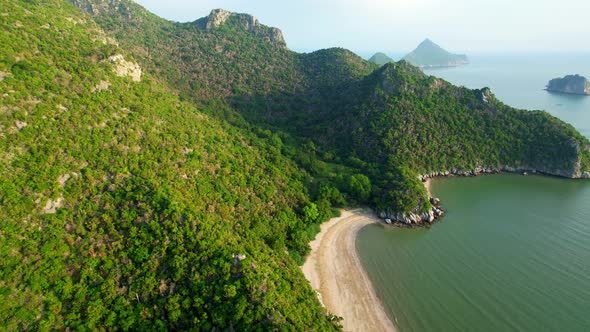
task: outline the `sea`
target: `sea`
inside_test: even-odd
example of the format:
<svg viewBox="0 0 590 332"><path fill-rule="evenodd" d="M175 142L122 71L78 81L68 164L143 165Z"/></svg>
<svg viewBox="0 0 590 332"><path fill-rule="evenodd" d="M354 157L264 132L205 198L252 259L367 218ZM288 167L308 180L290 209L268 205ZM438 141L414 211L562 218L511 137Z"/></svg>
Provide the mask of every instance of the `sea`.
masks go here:
<svg viewBox="0 0 590 332"><path fill-rule="evenodd" d="M367 226L359 232L356 244L360 258L389 316L401 331L590 331L590 181L508 174L475 177L438 179L432 182L432 193L441 199L447 216L429 229L406 229L376 225ZM590 55L573 55L497 56L471 57L471 64L462 67L425 70L427 74L442 78L454 84L474 88L490 87L497 98L514 107L532 110L543 110L571 124L585 136L590 137L590 97L555 94L543 90L549 79L577 73L590 78Z"/></svg>

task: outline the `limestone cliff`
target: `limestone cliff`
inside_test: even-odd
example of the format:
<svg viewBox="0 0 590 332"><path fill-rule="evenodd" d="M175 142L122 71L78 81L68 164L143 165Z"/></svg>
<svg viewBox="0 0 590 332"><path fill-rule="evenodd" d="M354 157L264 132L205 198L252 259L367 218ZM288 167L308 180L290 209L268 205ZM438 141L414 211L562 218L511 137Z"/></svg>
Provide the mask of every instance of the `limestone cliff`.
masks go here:
<svg viewBox="0 0 590 332"><path fill-rule="evenodd" d="M546 87L547 91L562 93L571 94L586 95L590 95L590 81L584 77L579 75L568 75L562 78L551 79Z"/></svg>
<svg viewBox="0 0 590 332"><path fill-rule="evenodd" d="M230 24L238 28L243 29L270 43L275 47L286 49L286 44L282 33L280 29L272 27L268 27L259 23L256 17L248 14L235 13L220 9L214 9L206 19L204 25L207 30L211 30L222 26L225 24Z"/></svg>
<svg viewBox="0 0 590 332"><path fill-rule="evenodd" d="M121 14L131 19L131 13L130 2L123 0L69 0L72 4L79 8L84 10L89 14L95 16L109 14L107 15L112 15L116 13Z"/></svg>

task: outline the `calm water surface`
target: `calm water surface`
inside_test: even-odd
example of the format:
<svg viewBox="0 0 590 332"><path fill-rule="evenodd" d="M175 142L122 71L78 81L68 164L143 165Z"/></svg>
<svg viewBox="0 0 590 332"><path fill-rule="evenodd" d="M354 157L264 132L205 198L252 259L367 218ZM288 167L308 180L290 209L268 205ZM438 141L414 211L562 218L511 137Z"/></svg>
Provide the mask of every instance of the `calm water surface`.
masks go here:
<svg viewBox="0 0 590 332"><path fill-rule="evenodd" d="M429 229L412 230L373 225L362 228L357 240L357 246L361 259L387 310L402 331L590 331L590 181L579 181L537 176L502 175L471 178L453 178L437 180L433 184L434 194L442 199L448 213L442 222Z"/></svg>

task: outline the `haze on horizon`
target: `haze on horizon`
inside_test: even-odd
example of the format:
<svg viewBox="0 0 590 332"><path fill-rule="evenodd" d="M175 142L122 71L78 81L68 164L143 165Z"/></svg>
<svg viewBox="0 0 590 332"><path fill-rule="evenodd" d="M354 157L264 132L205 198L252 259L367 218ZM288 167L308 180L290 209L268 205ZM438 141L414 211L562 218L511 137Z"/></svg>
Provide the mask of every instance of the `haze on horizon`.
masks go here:
<svg viewBox="0 0 590 332"><path fill-rule="evenodd" d="M263 24L280 28L283 32L289 49L305 52L330 47L342 47L350 49L364 56L380 51L390 54L399 55L410 51L427 37L450 51L470 54L493 53L513 54L518 53L590 53L590 43L586 42L590 33L590 22L587 16L590 11L590 0L565 0L559 1L537 0L498 0L494 1L480 0L306 0L288 2L265 0L223 0L215 1L193 0L134 0L152 12L166 19L182 22L192 21L208 15L211 10L217 8L255 15Z"/></svg>

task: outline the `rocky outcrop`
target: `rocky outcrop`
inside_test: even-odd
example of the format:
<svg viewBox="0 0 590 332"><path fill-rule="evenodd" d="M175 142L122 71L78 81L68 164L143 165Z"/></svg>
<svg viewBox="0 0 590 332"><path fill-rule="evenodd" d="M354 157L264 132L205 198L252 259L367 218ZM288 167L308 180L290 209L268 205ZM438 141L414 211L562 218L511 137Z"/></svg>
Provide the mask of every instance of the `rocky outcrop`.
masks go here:
<svg viewBox="0 0 590 332"><path fill-rule="evenodd" d="M503 170L500 168L492 168L478 167L471 170L452 169L448 171L440 171L419 175L418 179L423 182L431 178L439 177L458 176L465 176L463 177L472 176L477 176L483 174L496 174L501 172Z"/></svg>
<svg viewBox="0 0 590 332"><path fill-rule="evenodd" d="M490 89L486 87L480 90L481 95L480 96L480 100L484 103L489 103L489 102L493 97L493 95Z"/></svg>
<svg viewBox="0 0 590 332"><path fill-rule="evenodd" d="M379 212L379 217L386 220L387 223L392 223L405 225L410 226L427 226L433 223L444 216L444 211L437 206L433 206L428 212L420 213L409 213L393 212L389 210ZM440 205L440 200L436 198L431 198L431 202L437 200Z"/></svg>
<svg viewBox="0 0 590 332"><path fill-rule="evenodd" d="M6 78L8 78L12 76L10 73L6 72L0 71L0 82L4 80Z"/></svg>
<svg viewBox="0 0 590 332"><path fill-rule="evenodd" d="M73 5L83 10L89 14L93 16L102 15L116 15L114 14L122 15L130 20L132 19L131 10L130 6L128 1L124 0L69 0Z"/></svg>
<svg viewBox="0 0 590 332"><path fill-rule="evenodd" d="M64 199L63 197L59 197L55 200L51 199L47 200L46 204L45 205L42 210L43 215L44 214L54 214L56 213L58 208L62 208Z"/></svg>
<svg viewBox="0 0 590 332"><path fill-rule="evenodd" d="M106 90L108 90L110 86L110 82L102 80L93 88L93 92L100 92Z"/></svg>
<svg viewBox="0 0 590 332"><path fill-rule="evenodd" d="M256 17L248 14L235 13L220 9L214 9L206 19L205 26L205 30L212 30L226 24L233 24L234 26L247 31L264 40L272 44L274 47L286 49L286 43L280 29L272 27L268 27L259 23Z"/></svg>
<svg viewBox="0 0 590 332"><path fill-rule="evenodd" d="M106 61L113 63L116 75L122 77L126 76L130 77L133 81L137 82L141 81L142 70L140 66L136 63L128 61L126 61L122 54L117 54L109 57Z"/></svg>
<svg viewBox="0 0 590 332"><path fill-rule="evenodd" d="M419 175L419 180L424 182L429 178L453 176L476 176L485 174L510 173L516 173L521 174L526 173L547 175L575 179L583 179L590 178L590 174L587 170L583 169L582 158L582 153L588 153L590 146L582 147L577 143L572 141L577 159L571 160L570 163L573 166L569 168L559 168L542 165L534 167L533 166L525 165L516 166L508 165L492 167L478 167L471 169L462 169L454 168L449 170L433 172Z"/></svg>
<svg viewBox="0 0 590 332"><path fill-rule="evenodd" d="M245 254L232 254L232 258L234 259L234 266L237 267L239 266L241 261L245 260L247 258Z"/></svg>
<svg viewBox="0 0 590 332"><path fill-rule="evenodd" d="M247 21L253 23L249 26L253 26L257 20L253 16L242 14L244 15L236 14L231 13L233 12L226 11L222 9L214 9L210 14L207 19L206 28L208 30L212 29L212 28L221 26L223 24L228 20L230 16L235 15L245 19Z"/></svg>
<svg viewBox="0 0 590 332"><path fill-rule="evenodd" d="M585 95L590 95L590 81L584 77L579 75L568 75L562 78L557 78L553 79L547 84L546 89L548 91L560 93L570 94Z"/></svg>
<svg viewBox="0 0 590 332"><path fill-rule="evenodd" d="M25 128L28 124L26 122L20 121L17 120L15 123L16 128L20 131Z"/></svg>

